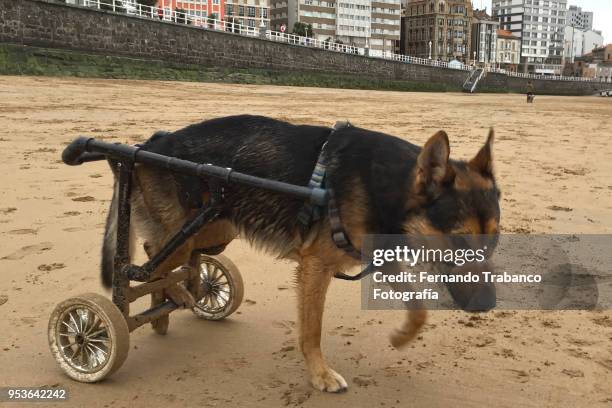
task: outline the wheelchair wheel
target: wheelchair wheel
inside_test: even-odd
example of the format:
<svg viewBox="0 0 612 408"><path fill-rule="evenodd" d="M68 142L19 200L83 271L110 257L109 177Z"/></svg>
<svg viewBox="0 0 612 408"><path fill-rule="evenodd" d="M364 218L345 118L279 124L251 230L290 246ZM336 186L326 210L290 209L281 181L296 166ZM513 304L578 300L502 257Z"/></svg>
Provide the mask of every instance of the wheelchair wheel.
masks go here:
<svg viewBox="0 0 612 408"><path fill-rule="evenodd" d="M77 381L90 383L99 381L107 377L120 368L127 356L129 349L129 331L127 323L119 310L109 299L94 293L87 293L66 300L57 305L50 317L48 329L48 340L52 354L64 372L71 378Z"/></svg>
<svg viewBox="0 0 612 408"><path fill-rule="evenodd" d="M202 254L200 256L199 270L201 290L202 297L197 301L193 311L196 316L208 320L220 320L230 315L235 312L242 302L244 291L244 285L240 272L234 263L226 257L222 255L210 256Z"/></svg>

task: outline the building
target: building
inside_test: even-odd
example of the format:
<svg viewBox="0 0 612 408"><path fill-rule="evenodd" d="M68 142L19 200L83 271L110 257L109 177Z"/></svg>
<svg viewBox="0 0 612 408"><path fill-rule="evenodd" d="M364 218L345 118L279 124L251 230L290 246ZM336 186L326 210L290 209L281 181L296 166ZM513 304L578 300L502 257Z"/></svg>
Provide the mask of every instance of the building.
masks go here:
<svg viewBox="0 0 612 408"><path fill-rule="evenodd" d="M607 44L609 45L603 46L593 50L590 57L592 61L599 62L612 63L612 44Z"/></svg>
<svg viewBox="0 0 612 408"><path fill-rule="evenodd" d="M565 29L567 21L567 0L492 0L493 8L493 15L500 23L500 28L511 32L521 38L521 70L525 72L552 75L560 75L562 71Z"/></svg>
<svg viewBox="0 0 612 408"><path fill-rule="evenodd" d="M603 46L603 37L601 31L589 30L585 30L570 26L566 26L565 31L565 59L572 62L576 57L580 57L590 52L595 49Z"/></svg>
<svg viewBox="0 0 612 408"><path fill-rule="evenodd" d="M292 33L295 23L301 23L312 26L312 32L306 33L310 37L321 40L332 39L336 36L336 0L270 0L271 30L281 31L283 25L286 33Z"/></svg>
<svg viewBox="0 0 612 408"><path fill-rule="evenodd" d="M253 28L262 26L262 23L268 30L270 27L270 11L268 3L268 0L225 0L225 7L224 20L236 24Z"/></svg>
<svg viewBox="0 0 612 408"><path fill-rule="evenodd" d="M589 78L597 78L603 81L612 82L612 44L608 44L607 46L598 47L591 52L586 54L581 57L576 57L574 62L568 61L565 66L564 74L568 76L584 77Z"/></svg>
<svg viewBox="0 0 612 408"><path fill-rule="evenodd" d="M512 72L516 72L520 63L521 39L510 31L506 30L497 30L497 45L496 62L498 67Z"/></svg>
<svg viewBox="0 0 612 408"><path fill-rule="evenodd" d="M471 35L472 41L471 47L472 49L472 60L475 60L477 64L486 65L493 65L496 61L497 37L497 33L499 26L499 22L491 18L486 12L486 10L474 10L473 15Z"/></svg>
<svg viewBox="0 0 612 408"><path fill-rule="evenodd" d="M370 55L380 55L384 52L392 53L396 51L395 46L400 39L401 33L401 0L371 0L371 35L369 47L370 51Z"/></svg>
<svg viewBox="0 0 612 408"><path fill-rule="evenodd" d="M380 55L384 52L393 52L395 44L400 38L401 5L399 0L270 0L270 23L273 30L280 31L284 25L287 33L291 33L295 24L300 23L312 26L312 32L307 35L323 41L328 40L358 47L368 48L371 55Z"/></svg>
<svg viewBox="0 0 612 408"><path fill-rule="evenodd" d="M403 54L424 58L430 58L445 61L456 59L468 64L471 60L471 28L473 13L471 0L407 0L402 19L402 35L400 48Z"/></svg>
<svg viewBox="0 0 612 408"><path fill-rule="evenodd" d="M207 24L208 19L223 20L225 16L225 0L158 0L157 7L163 10L163 18L168 19L174 19L174 11L179 10L186 13L189 17L192 24L197 25L203 25Z"/></svg>
<svg viewBox="0 0 612 408"><path fill-rule="evenodd" d="M575 27L579 28L583 30L592 30L593 26L593 12L583 12L581 8L576 6L570 5L568 11L567 25L571 27Z"/></svg>

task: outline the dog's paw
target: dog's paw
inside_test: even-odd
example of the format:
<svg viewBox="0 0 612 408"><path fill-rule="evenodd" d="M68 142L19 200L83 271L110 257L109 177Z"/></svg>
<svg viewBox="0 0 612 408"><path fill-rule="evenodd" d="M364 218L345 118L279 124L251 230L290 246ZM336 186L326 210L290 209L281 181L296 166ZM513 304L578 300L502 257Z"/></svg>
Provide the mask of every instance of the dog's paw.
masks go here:
<svg viewBox="0 0 612 408"><path fill-rule="evenodd" d="M169 298L176 304L181 307L187 308L191 308L195 307L195 301L193 297L189 291L182 285L177 284L169 287L165 289L165 295Z"/></svg>
<svg viewBox="0 0 612 408"><path fill-rule="evenodd" d="M311 383L313 387L321 391L333 393L341 393L346 391L348 387L347 383L342 376L333 370L329 368L321 374L311 376Z"/></svg>

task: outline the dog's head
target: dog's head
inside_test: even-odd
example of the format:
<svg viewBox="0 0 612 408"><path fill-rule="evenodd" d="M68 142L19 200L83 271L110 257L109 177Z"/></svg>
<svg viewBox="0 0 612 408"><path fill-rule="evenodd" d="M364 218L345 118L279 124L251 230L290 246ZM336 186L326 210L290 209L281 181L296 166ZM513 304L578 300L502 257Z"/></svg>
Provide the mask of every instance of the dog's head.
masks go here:
<svg viewBox="0 0 612 408"><path fill-rule="evenodd" d="M455 234L474 235L497 235L499 231L500 212L499 201L500 193L497 187L493 171L492 145L494 136L491 130L485 144L471 160L467 161L450 160L450 146L447 134L441 130L428 140L418 156L413 178L413 193L407 207L407 215L403 227L406 233L430 235Z"/></svg>
<svg viewBox="0 0 612 408"><path fill-rule="evenodd" d="M449 140L446 132L440 131L429 139L418 156L413 178L413 193L403 228L406 234L440 237L435 246L453 249L468 248L473 250L486 248L488 258L496 246L499 233L500 213L499 199L500 193L497 187L493 171L492 149L494 134L491 130L485 143L470 161L449 160L450 150ZM495 304L495 285L482 282L478 284L451 284L447 285L451 294L460 307L469 311L481 311L491 309ZM447 264L436 264L436 270L441 273L463 274L469 272L479 274L485 271L491 271L490 264L485 261L462 265L458 267Z"/></svg>

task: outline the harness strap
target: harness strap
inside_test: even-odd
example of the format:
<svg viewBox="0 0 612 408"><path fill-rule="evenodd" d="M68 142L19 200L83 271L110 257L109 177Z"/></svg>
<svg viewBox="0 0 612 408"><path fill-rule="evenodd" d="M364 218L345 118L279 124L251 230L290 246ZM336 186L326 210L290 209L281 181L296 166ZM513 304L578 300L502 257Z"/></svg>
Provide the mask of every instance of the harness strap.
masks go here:
<svg viewBox="0 0 612 408"><path fill-rule="evenodd" d="M321 188L324 183L326 171L326 164L325 149L327 144L327 140L322 147L316 164L310 180L308 186L312 188ZM298 220L302 226L304 232L308 229L313 222L318 221L321 217L322 207L316 206L306 201L298 215ZM334 132L334 128L330 134Z"/></svg>
<svg viewBox="0 0 612 408"><path fill-rule="evenodd" d="M341 220L340 213L332 186L326 186L329 193L328 209L328 216L330 223L332 239L335 245L353 258L358 260L362 260L362 254L351 242ZM324 185L325 181L327 161L326 152L327 140L322 147L308 186L314 188L320 188ZM317 221L321 218L323 209L306 202L297 217L305 232L310 227L313 222ZM357 275L352 276L340 272L335 274L334 277L339 279L353 281L358 280L372 273L375 269L373 263L371 263ZM337 122L332 129L328 137L328 141L333 134L337 130L351 126L349 122Z"/></svg>
<svg viewBox="0 0 612 408"><path fill-rule="evenodd" d="M337 247L343 250L350 256L361 261L361 252L354 247L349 238L340 217L340 213L337 204L334 191L332 188L328 188L329 194L328 209L328 213L331 229L332 239Z"/></svg>

